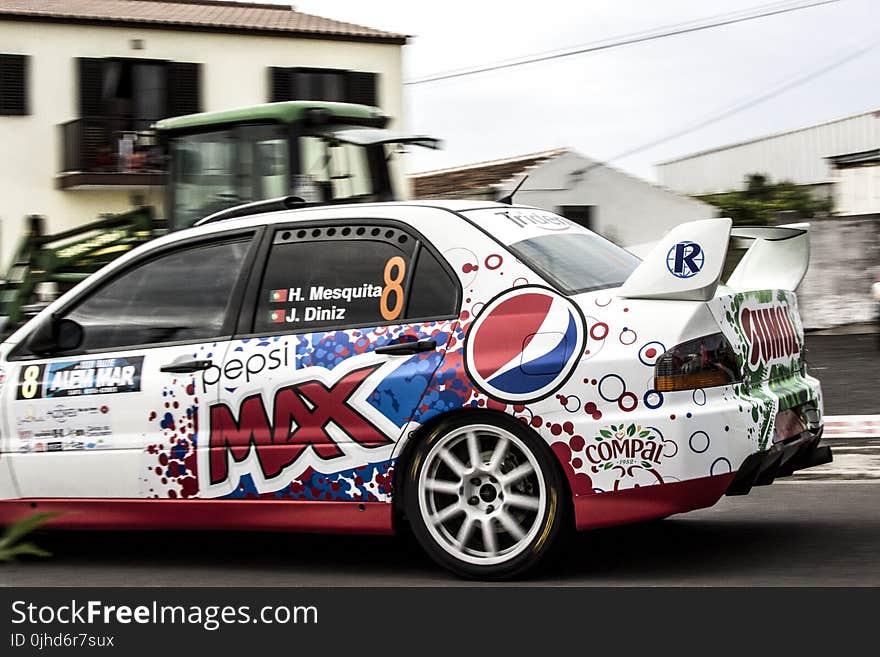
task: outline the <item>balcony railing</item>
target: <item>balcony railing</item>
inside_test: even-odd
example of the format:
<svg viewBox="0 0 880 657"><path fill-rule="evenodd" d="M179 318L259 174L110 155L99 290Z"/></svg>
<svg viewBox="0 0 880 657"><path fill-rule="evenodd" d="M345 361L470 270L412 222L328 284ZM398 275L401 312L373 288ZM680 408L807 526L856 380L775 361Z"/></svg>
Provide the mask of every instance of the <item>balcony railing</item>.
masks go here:
<svg viewBox="0 0 880 657"><path fill-rule="evenodd" d="M164 184L164 161L156 136L150 129L153 120L113 117L84 117L61 124L62 157L61 170L58 180L60 188L69 188L84 185L145 185Z"/></svg>

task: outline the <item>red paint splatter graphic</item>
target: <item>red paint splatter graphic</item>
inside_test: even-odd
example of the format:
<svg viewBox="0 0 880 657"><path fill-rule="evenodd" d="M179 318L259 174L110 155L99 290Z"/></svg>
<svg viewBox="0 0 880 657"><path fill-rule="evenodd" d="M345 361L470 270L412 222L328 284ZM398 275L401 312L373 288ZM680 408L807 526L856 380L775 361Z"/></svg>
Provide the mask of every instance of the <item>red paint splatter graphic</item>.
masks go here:
<svg viewBox="0 0 880 657"><path fill-rule="evenodd" d="M594 402L587 402L584 407L584 411L589 415L595 420L600 420L602 417L602 413Z"/></svg>
<svg viewBox="0 0 880 657"><path fill-rule="evenodd" d="M491 270L495 270L499 268L503 263L503 259L501 255L497 254L492 254L487 256L484 262L487 269Z"/></svg>
<svg viewBox="0 0 880 657"><path fill-rule="evenodd" d="M585 473L576 473L572 456L572 448L567 444L563 442L554 442L551 447L564 469L574 495L586 495L594 493L592 481L590 477Z"/></svg>

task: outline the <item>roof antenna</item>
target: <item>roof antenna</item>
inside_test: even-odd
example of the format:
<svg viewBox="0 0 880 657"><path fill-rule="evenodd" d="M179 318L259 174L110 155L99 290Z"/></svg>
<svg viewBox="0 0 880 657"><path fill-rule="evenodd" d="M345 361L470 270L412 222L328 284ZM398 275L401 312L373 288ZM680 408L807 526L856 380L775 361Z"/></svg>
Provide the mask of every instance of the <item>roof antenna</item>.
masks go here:
<svg viewBox="0 0 880 657"><path fill-rule="evenodd" d="M499 203L510 205L514 204L513 203L513 196L517 193L529 176L527 173L519 182L513 190L507 195L497 201Z"/></svg>

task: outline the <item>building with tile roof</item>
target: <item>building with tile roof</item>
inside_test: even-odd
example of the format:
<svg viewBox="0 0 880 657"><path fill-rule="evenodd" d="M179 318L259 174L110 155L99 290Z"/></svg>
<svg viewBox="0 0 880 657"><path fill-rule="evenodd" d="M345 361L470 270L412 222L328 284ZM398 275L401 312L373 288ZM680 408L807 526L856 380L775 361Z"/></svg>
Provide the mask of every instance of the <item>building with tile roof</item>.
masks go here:
<svg viewBox="0 0 880 657"><path fill-rule="evenodd" d="M162 210L164 173L161 162L135 166L126 155L126 139L162 118L204 111L222 110L280 100L331 100L376 106L392 118L389 129L405 129L402 84L402 48L408 36L300 12L290 6L207 0L3 0L0 4L0 143L5 151L0 166L0 273L4 270L22 234L25 216L34 212L47 216L47 232L54 233L92 221L102 213L119 213L143 202Z"/></svg>

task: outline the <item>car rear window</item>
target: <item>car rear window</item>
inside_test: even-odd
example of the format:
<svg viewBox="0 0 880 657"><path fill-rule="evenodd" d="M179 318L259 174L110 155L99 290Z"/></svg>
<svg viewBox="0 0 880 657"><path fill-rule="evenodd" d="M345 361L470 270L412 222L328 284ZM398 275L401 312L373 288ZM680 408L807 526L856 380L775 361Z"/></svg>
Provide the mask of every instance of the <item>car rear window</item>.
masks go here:
<svg viewBox="0 0 880 657"><path fill-rule="evenodd" d="M509 247L514 254L568 294L572 294L619 286L626 280L640 262L639 258L595 233L587 232L568 232L564 234L543 235L513 243Z"/></svg>

